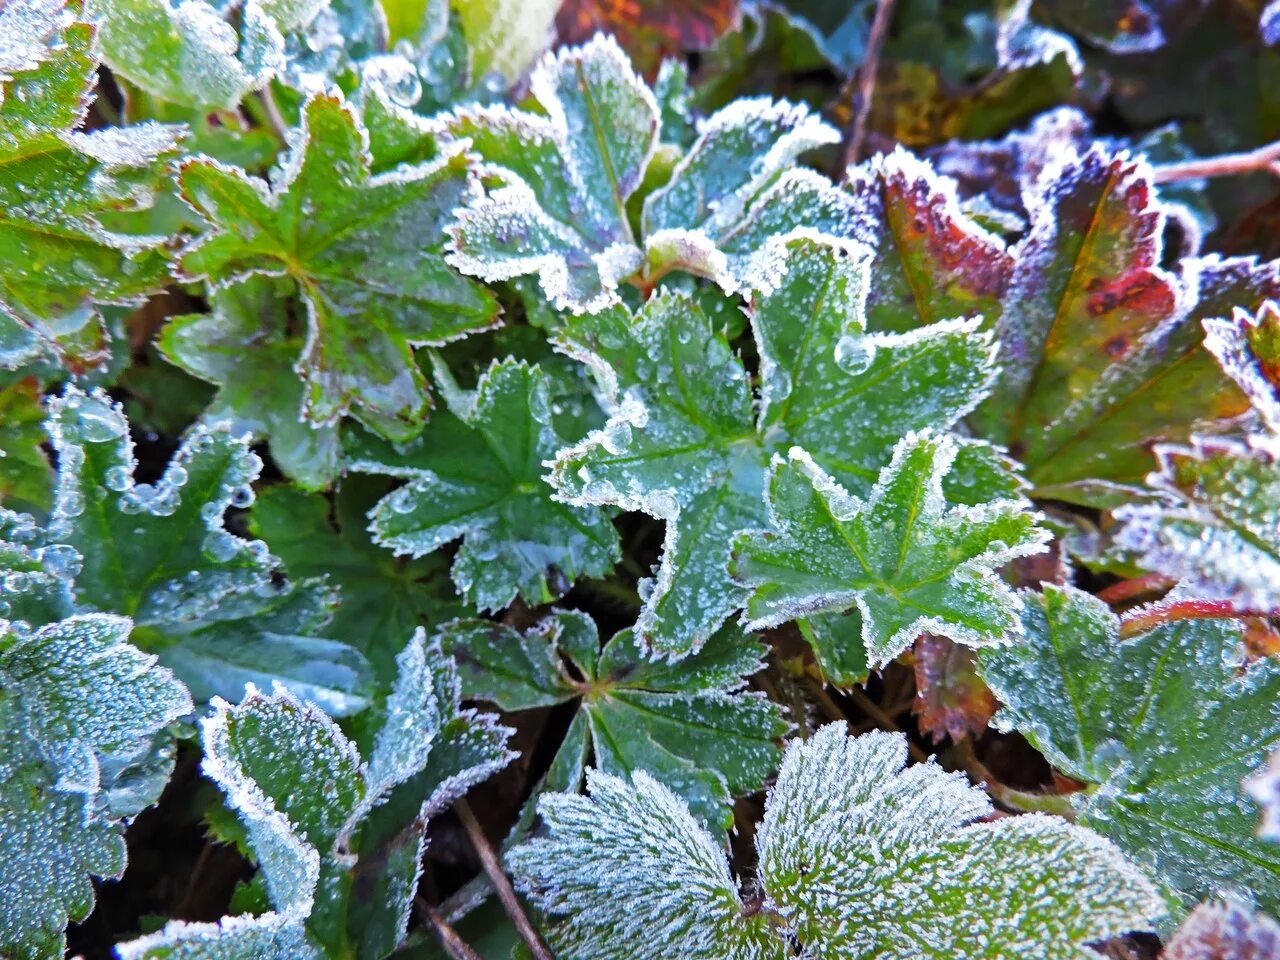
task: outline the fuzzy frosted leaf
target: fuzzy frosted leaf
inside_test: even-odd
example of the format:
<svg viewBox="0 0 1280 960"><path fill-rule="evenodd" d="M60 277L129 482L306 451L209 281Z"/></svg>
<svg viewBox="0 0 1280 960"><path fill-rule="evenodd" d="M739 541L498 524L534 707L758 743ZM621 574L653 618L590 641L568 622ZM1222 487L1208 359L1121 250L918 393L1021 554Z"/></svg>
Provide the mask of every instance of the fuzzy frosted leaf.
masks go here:
<svg viewBox="0 0 1280 960"><path fill-rule="evenodd" d="M814 960L842 958L1051 958L1074 960L1086 955L1085 944L1146 928L1164 912L1156 891L1113 845L1087 830L1047 816L1033 815L972 824L992 810L986 795L955 773L946 773L932 763L903 768L908 750L903 736L878 733L847 737L843 724L829 724L804 741L791 742L756 838L766 905L783 917Z"/></svg>
<svg viewBox="0 0 1280 960"><path fill-rule="evenodd" d="M459 593L478 610L501 610L519 596L532 607L558 599L580 576L599 577L609 572L620 556L617 537L607 513L598 507L577 507L552 499L552 489L542 480L543 464L565 443L553 427L548 382L541 369L511 359L490 365L471 395L449 390L450 411L436 413L422 434L407 444L392 444L373 438L357 438L350 444L349 465L355 470L403 477L410 481L381 500L369 513L375 541L399 554L420 557L461 536L464 540L453 562L452 574ZM442 362L437 364L437 379L451 382Z"/></svg>
<svg viewBox="0 0 1280 960"><path fill-rule="evenodd" d="M1154 487L1168 496L1165 501L1123 505L1114 512L1123 525L1116 535L1116 543L1133 552L1141 566L1182 580L1184 589L1201 597L1226 600L1241 610L1270 610L1280 605L1280 448L1272 437L1256 435L1238 439L1193 436L1190 447L1157 446L1160 470L1149 478Z"/></svg>
<svg viewBox="0 0 1280 960"><path fill-rule="evenodd" d="M164 238L117 231L133 212L149 207L166 161L176 153L177 129L156 124L82 132L97 64L92 52L93 28L82 19L83 8L76 1L55 11L40 0L14 0L0 11L0 33L6 46L0 73L0 367L13 368L48 354L80 371L105 359L105 334L95 304L133 303L164 284L168 271L161 247Z"/></svg>
<svg viewBox="0 0 1280 960"><path fill-rule="evenodd" d="M1197 282L1209 287L1220 280L1211 268L1205 277L1178 278L1161 267L1165 209L1157 202L1146 162L1094 149L1082 157L1071 155L1048 170L1034 189L1041 199L1031 210L1031 229L1015 250L1015 265L997 328L1004 371L991 400L978 411L973 421L988 438L1006 444L1026 465L1029 479L1044 494L1066 499L1088 498L1077 486L1087 480L1135 483L1151 468L1151 439L1184 439L1197 421L1240 411L1234 388L1223 398L1224 380L1201 348L1203 307L1194 307ZM1201 290L1206 303L1216 297L1211 290Z"/></svg>
<svg viewBox="0 0 1280 960"><path fill-rule="evenodd" d="M799 442L843 482L859 492L868 489L904 431L948 427L981 400L992 376L991 343L971 322L945 322L905 334L864 335L862 308L867 284L866 252L860 246L807 233L767 244L775 272L772 292L753 295L751 320L760 354L761 386L757 404L741 360L697 305L672 293L653 296L634 318L621 306L590 317L570 318L559 335L559 348L585 362L595 375L610 422L555 458L550 481L572 502L609 504L643 511L668 522L663 556L638 621L636 634L645 646L670 656L696 649L742 602L743 592L725 575L733 532L767 524L762 496L769 456Z"/></svg>
<svg viewBox="0 0 1280 960"><path fill-rule="evenodd" d="M161 477L153 484L136 484L128 424L120 409L101 391L86 394L70 386L63 397L51 401L49 430L61 466L55 503L46 538L52 543L70 546L84 558L73 588L76 601L84 607L130 616L135 622L134 643L155 652L185 680L199 700L216 694L238 696L247 681L263 683L279 677L336 713L349 713L363 706L368 664L345 644L316 637L335 601L326 588L314 582L292 584L279 579L280 565L261 542L243 540L224 529L223 516L228 507L249 505L261 464L244 438L233 436L225 424L193 429Z"/></svg>
<svg viewBox="0 0 1280 960"><path fill-rule="evenodd" d="M664 960L674 955L697 960L781 960L790 952L761 913L749 916L722 850L676 795L644 772L636 772L631 782L593 770L588 776L589 797L560 794L546 796L538 806L549 833L508 853L507 863L526 894L540 909L556 916L547 931L556 949L579 960Z"/></svg>
<svg viewBox="0 0 1280 960"><path fill-rule="evenodd" d="M259 275L292 277L307 308L308 336L294 367L304 380L303 413L311 422L328 425L349 410L374 430L401 440L417 433L429 407L425 380L412 358L413 345L445 342L491 325L496 311L492 297L472 281L460 277L444 263L442 218L470 192L466 157L455 148L426 163L371 176L367 133L341 97L317 94L306 102L292 152L270 188L242 171L203 157L184 162L180 177L184 196L210 224L210 230L188 248L181 261L185 275L221 286Z"/></svg>
<svg viewBox="0 0 1280 960"><path fill-rule="evenodd" d="M728 627L715 634L701 650L674 666L642 659L631 630L620 631L601 649L594 623L585 615L560 611L523 634L508 627L483 621L457 621L443 629L443 642L458 661L466 696L491 701L508 712L578 700L579 719L585 723L585 746L568 737L562 749L566 761L590 748L600 771L622 777L644 769L677 793L707 822L727 826L731 799L758 789L777 767L777 741L788 729L777 706L758 693L742 691L743 678L760 670L764 648Z"/></svg>
<svg viewBox="0 0 1280 960"><path fill-rule="evenodd" d="M744 531L735 540L735 576L751 591L744 620L753 630L816 613L839 612L857 606L862 619L862 633L873 668L894 659L922 632L936 633L970 646L1001 644L1018 633L1019 600L994 572L1009 559L1040 551L1044 537L1024 503L1006 500L971 507L946 505L941 484L955 456L955 442L948 437L924 435L904 437L865 502L852 497L799 448L793 448L787 460L775 459L766 491L772 530Z"/></svg>
<svg viewBox="0 0 1280 960"><path fill-rule="evenodd" d="M1270 910L1280 901L1280 851L1256 836L1257 808L1245 798L1241 783L1280 742L1280 662L1265 657L1245 669L1240 627L1232 622L1199 620L1169 623L1122 641L1119 620L1101 601L1073 588L1045 585L1043 594L1025 596L1023 644L981 653L981 673L1004 706L994 722L1001 729L1018 729L1061 772L1089 786L1077 799L1080 821L1112 839L1162 883L1190 901L1231 887L1247 891Z"/></svg>
<svg viewBox="0 0 1280 960"><path fill-rule="evenodd" d="M1161 956L1165 960L1263 960L1280 955L1280 924L1265 914L1255 912L1243 904L1230 900L1223 902L1209 902L1197 906L1169 939Z"/></svg>
<svg viewBox="0 0 1280 960"><path fill-rule="evenodd" d="M121 960L321 960L325 955L308 939L304 922L297 916L272 912L258 917L242 916L227 917L217 923L193 923L173 920L158 932L117 946L116 951Z"/></svg>
<svg viewBox="0 0 1280 960"><path fill-rule="evenodd" d="M0 951L23 956L61 956L62 931L68 919L83 919L94 902L89 876L116 877L124 870L125 852L119 819L135 815L156 800L172 762L171 754L156 750L156 736L193 707L187 691L167 670L126 642L131 624L123 617L89 614L66 619L23 635L6 629L0 643L0 839L11 855L0 870L0 896L6 906L0 919ZM109 763L115 771L146 762L151 754L164 773L126 803L104 808L101 764Z"/></svg>
<svg viewBox="0 0 1280 960"><path fill-rule="evenodd" d="M600 34L585 45L546 58L533 75L531 88L546 116L498 108L459 111L444 121L453 136L468 139L495 181L487 195L468 204L455 216L451 261L463 271L491 281L538 274L545 295L558 309L593 313L618 302L617 285L643 268L663 273L679 268L710 277L732 291L757 285L768 239L805 225L839 235L856 233L849 200L817 174L792 168L799 153L838 139L836 132L799 105L763 100L741 100L709 118L667 182L644 200L639 238L632 230L626 204L640 186L660 138L661 115L654 94L635 73L615 41Z"/></svg>
<svg viewBox="0 0 1280 960"><path fill-rule="evenodd" d="M1208 319L1203 322L1206 330L1205 346L1218 360L1226 374L1236 382L1271 432L1280 434L1280 304L1273 300L1267 300L1254 315L1247 310L1236 307L1230 319Z"/></svg>
<svg viewBox="0 0 1280 960"><path fill-rule="evenodd" d="M336 426L311 424L301 418L305 387L292 368L304 345L302 336L290 336L288 303L276 290L278 282L264 277L251 277L244 282L210 291L211 313L175 317L167 323L156 344L167 359L189 373L220 387L202 418L205 422L229 421L234 432L269 440L273 460L288 477L310 490L328 486L338 474L341 447Z"/></svg>
<svg viewBox="0 0 1280 960"><path fill-rule="evenodd" d="M961 210L953 182L937 175L930 166L901 148L851 169L847 188L853 195L859 215L875 224L874 232L879 238L870 272L875 281L870 287L866 318L870 330L906 333L928 323L963 318L980 317L985 327L993 329L1000 315L1015 261L1003 242L982 228Z"/></svg>

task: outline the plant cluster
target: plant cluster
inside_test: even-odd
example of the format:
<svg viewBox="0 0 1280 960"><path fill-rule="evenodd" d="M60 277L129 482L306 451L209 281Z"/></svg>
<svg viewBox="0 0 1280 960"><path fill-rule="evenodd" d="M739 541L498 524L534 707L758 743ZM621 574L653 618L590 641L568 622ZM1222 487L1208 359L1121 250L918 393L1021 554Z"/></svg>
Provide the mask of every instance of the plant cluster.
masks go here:
<svg viewBox="0 0 1280 960"><path fill-rule="evenodd" d="M0 849L0 956L218 960L553 960L1080 959L1104 947L1175 960L1280 957L1280 739L1280 263L1275 222L1280 126L1280 3L1141 0L675 4L539 0L0 0ZM1171 110L1167 85L1228 60L1257 75L1226 103L1211 89Z"/></svg>

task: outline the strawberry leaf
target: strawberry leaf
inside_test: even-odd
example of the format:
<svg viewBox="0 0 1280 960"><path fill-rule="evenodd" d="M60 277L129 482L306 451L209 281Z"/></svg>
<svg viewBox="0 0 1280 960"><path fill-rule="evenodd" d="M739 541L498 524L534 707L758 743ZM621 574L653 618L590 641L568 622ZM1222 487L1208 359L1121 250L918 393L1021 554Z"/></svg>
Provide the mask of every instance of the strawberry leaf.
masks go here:
<svg viewBox="0 0 1280 960"><path fill-rule="evenodd" d="M1122 642L1119 619L1099 600L1073 588L1045 585L1043 594L1026 596L1023 645L980 653L981 673L1004 707L994 720L997 728L1019 730L1061 772L1087 785L1076 799L1080 822L1109 837L1185 903L1231 886L1249 890L1269 910L1280 902L1280 853L1254 835L1256 817L1239 784L1280 741L1280 663L1268 657L1246 667L1238 624L1204 620L1167 623Z"/></svg>
<svg viewBox="0 0 1280 960"><path fill-rule="evenodd" d="M413 360L412 346L445 342L493 324L496 309L491 296L472 282L459 277L443 262L442 216L469 193L467 159L456 149L445 151L431 162L371 176L367 133L341 97L316 94L306 102L294 149L270 189L244 172L204 157L185 161L180 177L184 197L210 223L210 229L187 249L181 261L185 275L221 287L257 275L292 277L307 308L308 337L295 367L304 380L303 414L316 425L330 424L348 410L373 429L400 440L418 433L429 406L425 380Z"/></svg>
<svg viewBox="0 0 1280 960"><path fill-rule="evenodd" d="M1216 357L1225 372L1242 390L1268 430L1274 434L1280 434L1280 305L1274 300L1266 300L1255 314L1236 306L1230 319L1208 319L1204 320L1206 349ZM1280 296L1280 281L1274 292Z"/></svg>

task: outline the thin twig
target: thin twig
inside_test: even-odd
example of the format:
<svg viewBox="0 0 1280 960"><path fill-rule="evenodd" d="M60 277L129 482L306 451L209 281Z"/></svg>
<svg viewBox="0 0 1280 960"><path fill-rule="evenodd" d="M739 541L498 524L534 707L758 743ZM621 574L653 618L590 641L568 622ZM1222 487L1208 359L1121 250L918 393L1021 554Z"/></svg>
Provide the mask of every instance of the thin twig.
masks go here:
<svg viewBox="0 0 1280 960"><path fill-rule="evenodd" d="M1155 183L1163 183L1194 179L1212 178L1264 171L1280 176L1280 141L1250 151L1157 165L1153 168Z"/></svg>
<svg viewBox="0 0 1280 960"><path fill-rule="evenodd" d="M445 949L453 960L482 960L478 953L462 939L457 932L444 918L435 907L431 906L420 894L415 899L416 910L421 918L432 926Z"/></svg>
<svg viewBox="0 0 1280 960"><path fill-rule="evenodd" d="M273 131L283 143L288 144L289 126L284 119L268 86L258 92L258 98L262 105L267 119Z"/></svg>
<svg viewBox="0 0 1280 960"><path fill-rule="evenodd" d="M478 855L485 873L489 878L507 915L530 950L535 960L554 960L553 956L527 917L497 856L465 799L460 799L455 803L454 808Z"/></svg>
<svg viewBox="0 0 1280 960"><path fill-rule="evenodd" d="M850 124L846 138L842 164L846 170L858 162L865 139L871 104L874 95L880 55L892 17L894 0L877 0L876 10L867 40L864 59L859 68Z"/></svg>
<svg viewBox="0 0 1280 960"><path fill-rule="evenodd" d="M895 732L903 732L900 726L876 704L860 690L856 687L852 687L845 692L862 710L876 721L878 725L884 729ZM907 737L907 745L910 756L917 762L928 762L929 756Z"/></svg>

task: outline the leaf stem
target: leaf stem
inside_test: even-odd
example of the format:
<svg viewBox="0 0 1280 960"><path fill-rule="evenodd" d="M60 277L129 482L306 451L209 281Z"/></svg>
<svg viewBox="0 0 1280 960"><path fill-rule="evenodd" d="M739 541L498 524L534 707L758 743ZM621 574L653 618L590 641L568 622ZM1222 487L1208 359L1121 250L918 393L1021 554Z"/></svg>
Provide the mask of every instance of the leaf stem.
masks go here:
<svg viewBox="0 0 1280 960"><path fill-rule="evenodd" d="M1141 595L1163 591L1172 587L1177 582L1172 578L1156 572L1138 577L1118 582L1107 587L1097 593L1098 598L1109 604L1113 604L1129 600Z"/></svg>
<svg viewBox="0 0 1280 960"><path fill-rule="evenodd" d="M284 119L268 84L255 95L262 105L264 114L272 130L283 144L287 145L289 126Z"/></svg>
<svg viewBox="0 0 1280 960"><path fill-rule="evenodd" d="M1215 157L1199 158L1154 166L1154 181L1159 184L1193 179L1212 178L1264 171L1280 176L1280 140L1250 151L1226 154Z"/></svg>
<svg viewBox="0 0 1280 960"><path fill-rule="evenodd" d="M1162 601L1144 605L1122 616L1119 633L1120 639L1124 640L1163 624L1178 621L1210 619L1241 619L1249 617L1270 618L1277 611L1259 610L1243 610L1235 608L1229 600L1180 599L1172 601Z"/></svg>
<svg viewBox="0 0 1280 960"><path fill-rule="evenodd" d="M843 154L843 166L845 170L858 162L864 144L872 99L874 95L880 55L892 17L895 0L877 0L877 6L867 40L864 59L859 68L850 124L847 134Z"/></svg>
<svg viewBox="0 0 1280 960"><path fill-rule="evenodd" d="M433 927L442 945L453 960L482 960L475 950L466 943L457 932L444 918L437 909L428 903L422 896L415 896L415 907L420 917Z"/></svg>
<svg viewBox="0 0 1280 960"><path fill-rule="evenodd" d="M481 862L483 869L493 886L506 913L536 960L554 960L553 956L527 917L507 876L497 856L465 799L459 799L454 805L454 809L463 825Z"/></svg>
<svg viewBox="0 0 1280 960"><path fill-rule="evenodd" d="M1022 790L1010 787L995 777L976 755L971 740L967 738L956 742L950 754L959 761L960 766L975 780L982 783L991 797L1004 806L1022 813L1049 813L1073 822L1076 817L1076 812L1068 796L1062 794L1042 793Z"/></svg>

